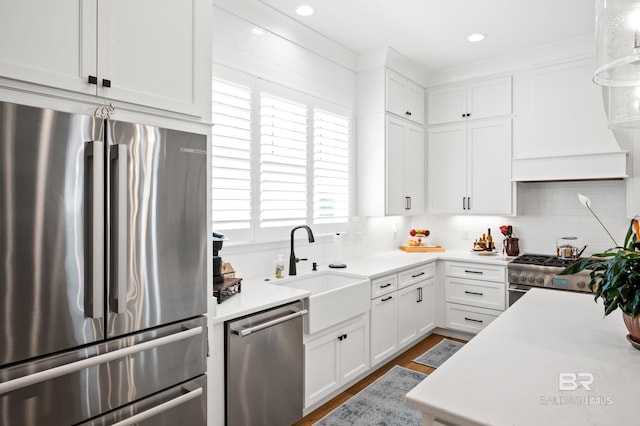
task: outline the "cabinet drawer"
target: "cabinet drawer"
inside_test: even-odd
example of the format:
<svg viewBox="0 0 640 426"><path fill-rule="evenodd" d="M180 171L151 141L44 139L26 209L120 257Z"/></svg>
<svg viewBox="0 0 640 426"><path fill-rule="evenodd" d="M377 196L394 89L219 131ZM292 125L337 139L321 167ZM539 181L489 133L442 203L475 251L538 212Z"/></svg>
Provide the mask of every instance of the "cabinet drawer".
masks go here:
<svg viewBox="0 0 640 426"><path fill-rule="evenodd" d="M433 262L428 264L413 268L399 273L398 276L398 288L403 288L423 280L435 276L435 262Z"/></svg>
<svg viewBox="0 0 640 426"><path fill-rule="evenodd" d="M475 263L445 262L445 275L448 277L452 277L465 278L477 280L490 281L505 283L506 279L506 267L504 266Z"/></svg>
<svg viewBox="0 0 640 426"><path fill-rule="evenodd" d="M371 299L374 299L380 296L391 292L397 290L398 286L397 276L396 274L392 274L372 280L371 281Z"/></svg>
<svg viewBox="0 0 640 426"><path fill-rule="evenodd" d="M500 312L488 309L450 303L446 303L445 310L445 324L446 328L463 331L471 333L478 333L499 316Z"/></svg>
<svg viewBox="0 0 640 426"><path fill-rule="evenodd" d="M504 283L491 282L448 277L444 280L446 284L445 289L446 301L456 303L499 310L504 310L505 306L506 292Z"/></svg>

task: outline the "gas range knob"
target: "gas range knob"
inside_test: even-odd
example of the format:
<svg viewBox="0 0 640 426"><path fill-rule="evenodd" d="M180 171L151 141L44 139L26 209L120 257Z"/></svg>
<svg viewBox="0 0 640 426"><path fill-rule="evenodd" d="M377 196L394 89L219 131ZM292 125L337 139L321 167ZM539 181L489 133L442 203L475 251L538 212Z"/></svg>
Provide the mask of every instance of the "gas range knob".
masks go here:
<svg viewBox="0 0 640 426"><path fill-rule="evenodd" d="M583 289L586 287L586 283L583 281L578 281L576 284L578 288Z"/></svg>
<svg viewBox="0 0 640 426"><path fill-rule="evenodd" d="M544 282L544 276L541 275L536 278L536 283L539 284L543 284Z"/></svg>
<svg viewBox="0 0 640 426"><path fill-rule="evenodd" d="M519 278L519 274L515 273L513 273L512 275L511 273L510 280L512 282L517 282Z"/></svg>
<svg viewBox="0 0 640 426"><path fill-rule="evenodd" d="M537 278L533 275L530 275L528 278L528 282L530 283L534 283L536 279Z"/></svg>
<svg viewBox="0 0 640 426"><path fill-rule="evenodd" d="M525 282L527 281L527 276L523 274L520 277L520 281L524 283Z"/></svg>

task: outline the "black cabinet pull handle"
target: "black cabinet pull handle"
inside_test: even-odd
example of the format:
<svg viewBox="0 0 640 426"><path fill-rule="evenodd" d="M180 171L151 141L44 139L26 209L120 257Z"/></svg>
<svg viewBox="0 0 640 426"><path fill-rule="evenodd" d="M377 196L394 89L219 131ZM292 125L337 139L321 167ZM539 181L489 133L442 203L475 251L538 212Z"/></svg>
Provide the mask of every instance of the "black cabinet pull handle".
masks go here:
<svg viewBox="0 0 640 426"><path fill-rule="evenodd" d="M471 206L470 197L467 197L467 210L471 210Z"/></svg>
<svg viewBox="0 0 640 426"><path fill-rule="evenodd" d="M483 271L466 270L463 272L467 273L478 274L482 275L483 273Z"/></svg>
<svg viewBox="0 0 640 426"><path fill-rule="evenodd" d="M483 323L483 321L482 320L478 320L466 317L465 316L465 320L478 323Z"/></svg>
<svg viewBox="0 0 640 426"><path fill-rule="evenodd" d="M466 210L466 199L465 197L461 198L463 199L463 210Z"/></svg>
<svg viewBox="0 0 640 426"><path fill-rule="evenodd" d="M406 110L405 115L411 116L413 114L409 111L407 111Z"/></svg>
<svg viewBox="0 0 640 426"><path fill-rule="evenodd" d="M389 297L386 297L380 300L383 302L385 302L392 299L392 296L387 296Z"/></svg>
<svg viewBox="0 0 640 426"><path fill-rule="evenodd" d="M474 295L483 296L483 293L478 292L466 291L465 289L465 294L470 294Z"/></svg>
<svg viewBox="0 0 640 426"><path fill-rule="evenodd" d="M89 77L88 75L88 82L89 84L93 84L97 85L98 81L96 76L94 76L90 75Z"/></svg>
<svg viewBox="0 0 640 426"><path fill-rule="evenodd" d="M406 196L405 199L405 210L410 210L411 208L411 197Z"/></svg>
<svg viewBox="0 0 640 426"><path fill-rule="evenodd" d="M111 81L107 79L103 79L102 82L103 87L111 87Z"/></svg>
<svg viewBox="0 0 640 426"><path fill-rule="evenodd" d="M412 275L412 278L416 278L421 276L425 274L425 272L421 272L415 275Z"/></svg>
<svg viewBox="0 0 640 426"><path fill-rule="evenodd" d="M417 288L418 298L416 302L419 303L423 301L422 294L422 287L419 287Z"/></svg>
<svg viewBox="0 0 640 426"><path fill-rule="evenodd" d="M386 283L388 284L382 285L380 287L381 289L390 287L393 284L389 283Z"/></svg>
<svg viewBox="0 0 640 426"><path fill-rule="evenodd" d="M343 336L344 339L347 339L348 337L347 333L346 335L345 333Z"/></svg>

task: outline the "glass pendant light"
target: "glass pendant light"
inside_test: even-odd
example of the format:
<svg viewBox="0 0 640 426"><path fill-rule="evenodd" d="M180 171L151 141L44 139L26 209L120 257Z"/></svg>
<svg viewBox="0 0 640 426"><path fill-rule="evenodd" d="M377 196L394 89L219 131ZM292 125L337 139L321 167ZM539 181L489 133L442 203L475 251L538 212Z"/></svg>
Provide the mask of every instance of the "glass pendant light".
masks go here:
<svg viewBox="0 0 640 426"><path fill-rule="evenodd" d="M609 127L613 129L627 129L640 128L640 1L632 0L596 0L596 70L592 81L602 86L604 105L609 122Z"/></svg>
<svg viewBox="0 0 640 426"><path fill-rule="evenodd" d="M594 82L600 85L618 87L640 86L640 1L618 0L596 0L596 71L594 77Z"/></svg>

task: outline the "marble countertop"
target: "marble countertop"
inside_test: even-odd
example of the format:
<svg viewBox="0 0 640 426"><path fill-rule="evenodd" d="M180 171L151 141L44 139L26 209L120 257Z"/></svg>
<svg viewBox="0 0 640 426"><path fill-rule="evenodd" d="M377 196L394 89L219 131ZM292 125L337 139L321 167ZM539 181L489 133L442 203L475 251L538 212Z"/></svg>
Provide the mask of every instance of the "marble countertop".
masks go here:
<svg viewBox="0 0 640 426"><path fill-rule="evenodd" d="M426 419L440 419L455 425L611 425L638 424L637 403L637 386L640 381L640 353L626 341L627 332L619 310L604 318L602 303L594 304L593 295L541 289L532 289L408 394L406 398L409 405L422 411Z"/></svg>
<svg viewBox="0 0 640 426"><path fill-rule="evenodd" d="M347 267L343 269L332 269L333 272L359 276L372 279L408 268L439 260L451 260L506 265L509 259L499 255L480 255L467 251L427 252L408 253L398 249L379 253L372 255L345 260ZM213 324L215 324L308 297L310 292L279 285L284 283L291 278L277 279L265 276L259 278L243 279L240 293L234 295L216 306L216 312L212 319ZM306 272L297 277L315 273L313 272ZM328 267L320 267L319 271L328 270Z"/></svg>

